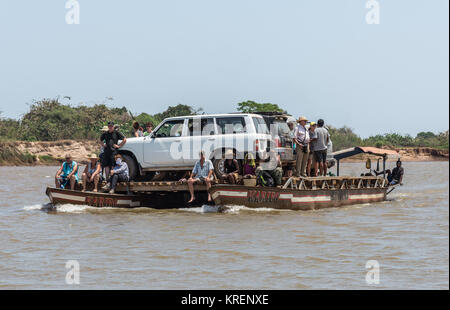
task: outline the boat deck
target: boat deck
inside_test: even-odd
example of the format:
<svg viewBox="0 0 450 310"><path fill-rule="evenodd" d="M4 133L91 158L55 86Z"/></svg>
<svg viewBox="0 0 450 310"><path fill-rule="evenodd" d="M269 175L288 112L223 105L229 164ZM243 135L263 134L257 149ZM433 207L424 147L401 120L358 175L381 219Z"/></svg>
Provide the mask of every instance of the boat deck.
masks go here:
<svg viewBox="0 0 450 310"><path fill-rule="evenodd" d="M377 188L387 187L388 183L383 177L379 176L349 177L340 176L338 177L313 177L303 178L299 177L283 178L283 185L278 188L288 188L302 190L337 189L362 188ZM189 192L188 184L177 181L151 181L149 182L122 182L117 184L116 191L121 192L139 192L143 193L160 192ZM193 189L197 192L206 192L206 185L202 184L196 184ZM219 182L213 182L213 184L222 184Z"/></svg>

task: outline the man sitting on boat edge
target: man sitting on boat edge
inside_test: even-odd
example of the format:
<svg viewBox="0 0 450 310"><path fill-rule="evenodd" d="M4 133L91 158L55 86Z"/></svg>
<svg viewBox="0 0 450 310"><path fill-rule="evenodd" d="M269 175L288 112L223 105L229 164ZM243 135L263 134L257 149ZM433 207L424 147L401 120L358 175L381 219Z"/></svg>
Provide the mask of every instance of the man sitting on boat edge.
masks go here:
<svg viewBox="0 0 450 310"><path fill-rule="evenodd" d="M191 195L191 197L188 203L192 203L195 199L194 190L194 183L206 183L206 188L208 192L208 202L212 201L211 196L209 192L213 178L214 168L212 162L208 159L206 159L204 151L200 151L200 159L196 162L192 171L191 176L187 181L189 190Z"/></svg>
<svg viewBox="0 0 450 310"><path fill-rule="evenodd" d="M57 172L55 176L55 184L56 188L65 188L68 182L70 182L70 189L74 191L75 185L78 181L78 164L74 161L73 161L71 156L70 154L66 154L65 156L65 160Z"/></svg>
<svg viewBox="0 0 450 310"><path fill-rule="evenodd" d="M402 181L403 179L404 172L404 168L400 166L403 164L399 158L396 163L396 166L392 171L388 169L384 172L387 173L387 178L389 182L390 185L394 185L398 184L403 185ZM376 176L377 176L384 173L382 172L384 171L378 172L375 170L373 170Z"/></svg>

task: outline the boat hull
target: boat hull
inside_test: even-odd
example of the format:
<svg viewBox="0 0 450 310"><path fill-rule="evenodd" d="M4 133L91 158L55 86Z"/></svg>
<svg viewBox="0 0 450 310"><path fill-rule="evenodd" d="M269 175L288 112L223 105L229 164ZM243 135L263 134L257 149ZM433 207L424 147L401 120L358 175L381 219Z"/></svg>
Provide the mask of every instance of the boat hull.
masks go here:
<svg viewBox="0 0 450 310"><path fill-rule="evenodd" d="M379 202L386 200L386 188L337 189L321 189L311 190L285 189L273 187L256 187L221 185L213 185L210 191L213 199L216 205L242 205L251 208L267 208L280 209L303 210L310 210L334 207L338 207L355 204Z"/></svg>
<svg viewBox="0 0 450 310"><path fill-rule="evenodd" d="M90 192L83 192L75 190L62 189L47 187L46 193L53 205L62 204L69 204L86 205L95 207L132 208L141 207L142 200L139 196L119 194L113 194Z"/></svg>

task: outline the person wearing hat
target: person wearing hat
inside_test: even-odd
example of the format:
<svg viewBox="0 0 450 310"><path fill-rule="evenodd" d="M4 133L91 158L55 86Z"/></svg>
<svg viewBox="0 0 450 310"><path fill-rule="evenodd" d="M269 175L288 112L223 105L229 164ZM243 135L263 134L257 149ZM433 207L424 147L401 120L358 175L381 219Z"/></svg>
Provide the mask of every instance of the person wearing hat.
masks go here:
<svg viewBox="0 0 450 310"><path fill-rule="evenodd" d="M315 162L312 150L314 149L315 142L317 141L317 135L315 132L316 126L317 126L316 122L311 121L313 122L310 122L309 131L310 141L309 145L310 151L308 157L306 172L308 176L316 176L315 172L312 172L314 165Z"/></svg>
<svg viewBox="0 0 450 310"><path fill-rule="evenodd" d="M105 167L105 172L106 178L108 181L111 168L115 165L115 160L114 156L117 154L117 150L123 146L126 142L126 139L122 133L115 129L113 122L108 122L108 131L103 133L100 138L100 145L104 148L104 152L102 156L102 160L101 164L104 169ZM120 144L119 145L119 140L122 140Z"/></svg>
<svg viewBox="0 0 450 310"><path fill-rule="evenodd" d="M237 181L239 177L239 165L236 159L234 159L234 155L233 150L229 149L228 149L225 154L224 169L224 173L221 178L223 179L221 180L226 180L231 184L236 184Z"/></svg>
<svg viewBox="0 0 450 310"><path fill-rule="evenodd" d="M297 120L298 124L296 127L294 134L294 142L296 145L296 176L298 177L302 176L303 177L307 177L306 170L307 163L309 151L309 145L310 139L308 130L306 128L306 124L308 121L306 117L302 116Z"/></svg>
<svg viewBox="0 0 450 310"><path fill-rule="evenodd" d="M86 191L86 190L87 183L94 183L94 187L93 191L96 192L98 191L98 184L101 179L102 179L101 166L100 162L98 158L99 157L94 154L90 154L88 157L89 161L84 170L82 175L83 187L82 192Z"/></svg>

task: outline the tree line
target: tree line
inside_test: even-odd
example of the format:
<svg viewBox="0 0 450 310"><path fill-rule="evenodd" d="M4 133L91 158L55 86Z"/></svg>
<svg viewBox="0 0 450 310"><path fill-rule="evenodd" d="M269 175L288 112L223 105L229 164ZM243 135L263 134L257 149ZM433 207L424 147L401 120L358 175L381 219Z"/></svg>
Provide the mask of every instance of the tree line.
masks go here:
<svg viewBox="0 0 450 310"><path fill-rule="evenodd" d="M128 137L131 132L132 124L135 120L145 128L145 123L150 122L156 127L164 118L171 117L204 113L202 109L196 109L190 106L181 104L168 107L165 111L155 114L142 113L135 115L125 107L119 108L109 107L104 104L98 104L91 106L82 105L74 106L63 104L57 99L43 99L32 103L28 112L19 119L0 118L0 141L51 141L71 139L80 140L92 140L98 138L102 127L106 125L108 121L112 121L120 126L120 130ZM334 151L355 146L368 146L397 148L402 147L427 147L449 149L449 142L448 131L436 134L432 132L420 132L415 137L393 133L372 136L362 139L350 128L345 126L340 128L329 126L330 133L332 137ZM287 112L277 105L269 103L259 103L252 101L245 101L237 104L237 110L244 113L259 112Z"/></svg>

